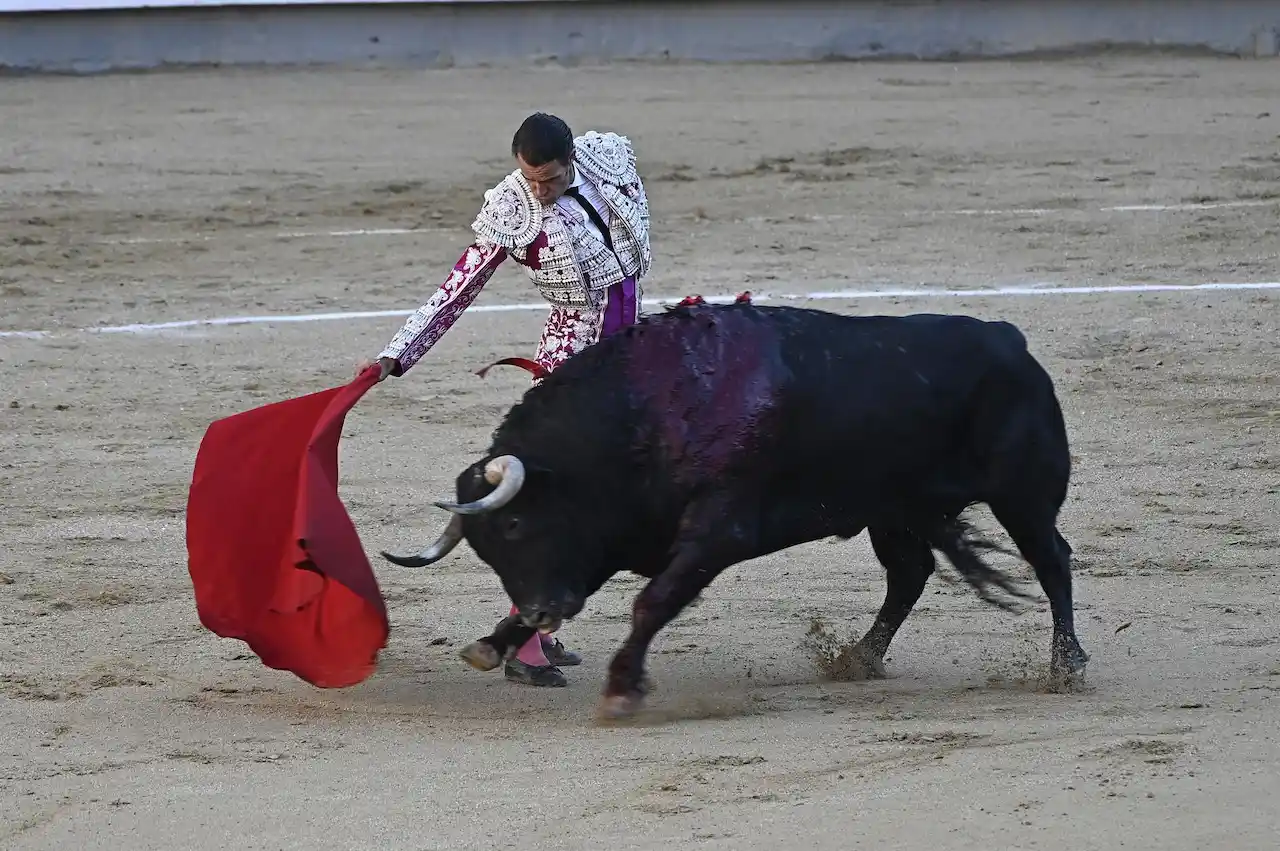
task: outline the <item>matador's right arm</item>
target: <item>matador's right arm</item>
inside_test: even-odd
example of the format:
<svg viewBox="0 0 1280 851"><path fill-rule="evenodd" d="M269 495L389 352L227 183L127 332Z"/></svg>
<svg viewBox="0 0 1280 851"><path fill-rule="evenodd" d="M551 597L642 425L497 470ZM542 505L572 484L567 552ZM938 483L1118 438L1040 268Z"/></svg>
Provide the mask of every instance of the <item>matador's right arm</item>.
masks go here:
<svg viewBox="0 0 1280 851"><path fill-rule="evenodd" d="M472 225L477 239L463 253L447 278L427 302L411 315L378 357L392 361L390 375L401 376L415 365L477 298L484 286L511 251L529 246L542 230L542 207L518 172L514 172L493 188L485 192L485 203Z"/></svg>

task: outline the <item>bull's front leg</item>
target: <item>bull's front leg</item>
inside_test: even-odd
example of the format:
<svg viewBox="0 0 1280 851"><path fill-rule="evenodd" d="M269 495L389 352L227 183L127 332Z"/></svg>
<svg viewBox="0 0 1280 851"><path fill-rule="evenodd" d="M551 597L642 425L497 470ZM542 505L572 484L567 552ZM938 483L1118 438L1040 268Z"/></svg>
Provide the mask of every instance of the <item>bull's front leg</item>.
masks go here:
<svg viewBox="0 0 1280 851"><path fill-rule="evenodd" d="M533 627L526 626L517 615L509 615L497 624L490 635L471 642L459 651L460 657L474 668L483 671L489 671L495 669L532 638L536 631Z"/></svg>
<svg viewBox="0 0 1280 851"><path fill-rule="evenodd" d="M699 543L682 543L667 569L649 582L633 603L632 630L609 665L608 677L598 712L600 720L620 720L633 715L641 707L646 691L645 660L649 646L655 635L706 589L720 572L741 559L735 547L732 555L722 547L713 548Z"/></svg>

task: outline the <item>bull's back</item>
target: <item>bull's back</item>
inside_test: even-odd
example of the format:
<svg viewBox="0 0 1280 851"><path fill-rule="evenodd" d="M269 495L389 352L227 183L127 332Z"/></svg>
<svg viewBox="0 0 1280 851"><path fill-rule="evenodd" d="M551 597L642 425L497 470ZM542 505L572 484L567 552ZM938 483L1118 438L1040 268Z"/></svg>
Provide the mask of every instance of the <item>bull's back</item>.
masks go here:
<svg viewBox="0 0 1280 851"><path fill-rule="evenodd" d="M570 359L529 395L526 404L539 400L519 421L520 429L536 431L566 454L580 454L585 435L596 435L627 465L643 456L649 482L668 482L680 490L743 477L805 489L821 488L824 475L834 487L853 471L867 486L884 486L888 476L940 469L955 458L954 446L972 412L980 385L1002 371L1014 375L1030 357L1021 334L1011 325L949 315L848 316L796 307L736 305L673 310L652 316Z"/></svg>
<svg viewBox="0 0 1280 851"><path fill-rule="evenodd" d="M886 418L895 423L907 416L937 420L968 400L977 385L995 372L1014 368L1027 355L1025 339L1015 326L1001 322L989 322L962 315L917 314L905 316L842 316L814 310L779 316L784 358L790 374L788 399L804 409L819 409L847 425L863 425Z"/></svg>
<svg viewBox="0 0 1280 851"><path fill-rule="evenodd" d="M770 322L776 327L787 378L780 388L775 480L791 480L830 475L833 486L853 476L868 487L883 492L904 482L963 478L973 461L975 418L997 419L1009 412L1008 406L991 410L989 399L1042 394L1048 379L1028 351L1024 335L1010 323L985 321L964 315L850 316L796 308L774 308Z"/></svg>
<svg viewBox="0 0 1280 851"><path fill-rule="evenodd" d="M790 374L784 397L785 427L779 435L785 461L772 476L781 500L812 501L811 494L827 505L846 499L845 511L862 516L910 504L971 496L976 498L989 481L991 457L1006 440L1024 440L1027 428L1042 432L1036 441L1056 456L1067 453L1061 416L1049 377L1028 350L1025 337L1014 325L958 315L837 316L815 312L812 317L779 317L787 328L782 349Z"/></svg>
<svg viewBox="0 0 1280 851"><path fill-rule="evenodd" d="M951 315L849 316L802 308L738 305L673 311L649 319L624 342L630 384L642 409L649 411L665 455L685 477L720 476L741 463L759 474L774 468L781 474L838 452L872 471L876 463L901 466L903 455L919 458L941 451L979 381L993 369L1025 352L1025 341L1014 326Z"/></svg>

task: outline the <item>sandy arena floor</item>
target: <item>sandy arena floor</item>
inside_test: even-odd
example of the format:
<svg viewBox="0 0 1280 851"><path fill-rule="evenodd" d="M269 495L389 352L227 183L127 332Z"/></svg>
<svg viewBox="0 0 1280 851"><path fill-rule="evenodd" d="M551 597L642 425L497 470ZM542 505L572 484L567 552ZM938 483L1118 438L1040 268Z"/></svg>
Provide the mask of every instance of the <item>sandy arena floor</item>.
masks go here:
<svg viewBox="0 0 1280 851"><path fill-rule="evenodd" d="M1087 691L1059 696L1042 690L1050 627L1047 608L1010 617L938 577L893 647L886 682L827 683L802 642L812 617L859 634L880 604L884 581L865 541L817 543L731 570L654 645L649 723L615 730L594 726L591 714L638 582L619 577L561 635L588 658L564 690L526 689L465 667L455 652L506 612L498 581L465 547L436 569L417 572L375 561L394 626L377 675L349 691L319 691L202 629L195 617L182 532L186 489L199 438L212 418L347 381L357 359L375 354L400 324L397 318L90 335L80 327L256 314L411 309L428 296L464 247L481 194L507 171L510 134L528 111L550 108L577 129L615 128L633 137L652 199L657 266L648 295L901 288L1280 281L1280 76L1276 62L1110 58L1049 63L500 71L199 73L81 79L6 79L0 86L0 330L56 333L0 337L0 846L16 849L655 849L1273 849L1280 791L1280 628L1278 571L1280 290L828 300L815 305L848 312L961 311L1018 322L1058 381L1079 464L1061 528L1076 547L1080 635L1092 658ZM469 314L409 376L377 387L347 419L342 492L370 553L432 540L445 518L432 507L526 385L522 372L471 373L497 357L532 353L542 315L521 311ZM525 303L537 298L516 269L500 271L479 304ZM417 233L333 235L388 227Z"/></svg>

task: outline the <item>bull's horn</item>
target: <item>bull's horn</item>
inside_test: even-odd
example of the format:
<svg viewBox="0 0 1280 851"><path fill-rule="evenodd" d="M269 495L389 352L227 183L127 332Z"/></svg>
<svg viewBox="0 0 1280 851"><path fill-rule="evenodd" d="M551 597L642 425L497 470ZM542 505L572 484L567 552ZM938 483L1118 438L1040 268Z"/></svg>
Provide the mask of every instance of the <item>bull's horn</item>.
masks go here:
<svg viewBox="0 0 1280 851"><path fill-rule="evenodd" d="M439 502L433 503L438 507L456 514L479 514L492 511L505 505L515 497L524 482L525 470L523 463L516 456L506 455L492 459L486 466L484 476L487 482L496 486L495 490L486 496L471 503L461 504L449 502Z"/></svg>
<svg viewBox="0 0 1280 851"><path fill-rule="evenodd" d="M437 541L419 554L414 556L399 556L391 554L385 551L381 551L382 557L395 564L407 567L423 567L439 561L447 555L459 544L463 537L461 516L455 516L450 521Z"/></svg>

